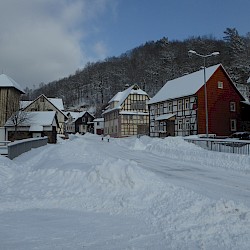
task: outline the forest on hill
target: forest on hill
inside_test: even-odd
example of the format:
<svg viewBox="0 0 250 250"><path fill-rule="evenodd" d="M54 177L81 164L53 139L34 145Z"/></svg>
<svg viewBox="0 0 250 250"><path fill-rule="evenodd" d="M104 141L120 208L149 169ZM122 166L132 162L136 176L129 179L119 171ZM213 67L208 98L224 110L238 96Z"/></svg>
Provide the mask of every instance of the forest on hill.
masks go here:
<svg viewBox="0 0 250 250"><path fill-rule="evenodd" d="M223 39L217 39L211 36L197 37L192 37L182 41L170 41L165 37L157 41L149 41L142 45L124 53L118 57L111 57L104 60L93 63L89 63L82 69L76 70L75 74L69 76L46 84L40 84L39 88L34 90L26 89L26 94L22 99L31 100L43 93L49 97L55 97L62 98L66 107L87 108L91 106L96 108L96 114L99 115L113 95L131 85L136 83L152 97L167 81L198 70L204 64L201 57L188 55L188 50L194 50L201 54L209 54L216 51L220 52L219 56L209 57L206 61L208 67L221 62L235 83L240 83L245 84L250 75L250 32L244 36L240 35L235 28L226 28Z"/></svg>

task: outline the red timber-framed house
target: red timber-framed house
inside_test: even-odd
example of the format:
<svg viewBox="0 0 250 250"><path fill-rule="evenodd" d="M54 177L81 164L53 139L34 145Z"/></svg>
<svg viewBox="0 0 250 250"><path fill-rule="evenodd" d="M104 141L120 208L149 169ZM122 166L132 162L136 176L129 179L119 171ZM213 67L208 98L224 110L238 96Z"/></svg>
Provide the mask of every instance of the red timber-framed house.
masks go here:
<svg viewBox="0 0 250 250"><path fill-rule="evenodd" d="M204 77L204 69L167 82L153 98L148 102L150 115L150 136L156 137L175 136L184 136L196 134L206 134L206 128L205 96ZM220 136L226 136L232 134L233 132L242 130L241 108L244 101L243 97L233 83L223 66L221 64L206 68L206 83L207 93L208 115L208 133Z"/></svg>
<svg viewBox="0 0 250 250"><path fill-rule="evenodd" d="M107 109L103 112L104 122L104 135L109 135L112 137L126 137L140 134L141 135L148 135L149 129L149 116L148 107L146 103L149 99L148 94L139 88L137 84L131 86L122 92L119 92L109 101Z"/></svg>

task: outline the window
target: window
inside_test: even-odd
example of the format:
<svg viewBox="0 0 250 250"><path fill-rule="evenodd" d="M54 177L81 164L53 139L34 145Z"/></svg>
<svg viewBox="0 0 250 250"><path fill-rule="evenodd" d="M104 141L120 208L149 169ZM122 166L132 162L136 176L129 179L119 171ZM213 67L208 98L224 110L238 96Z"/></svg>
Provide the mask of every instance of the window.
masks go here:
<svg viewBox="0 0 250 250"><path fill-rule="evenodd" d="M182 100L179 100L178 103L178 110L182 110Z"/></svg>
<svg viewBox="0 0 250 250"><path fill-rule="evenodd" d="M131 101L131 109L134 110L138 110L138 109L142 110L146 108L146 101L144 100L139 100L135 101Z"/></svg>
<svg viewBox="0 0 250 250"><path fill-rule="evenodd" d="M236 110L236 103L234 102L230 102L230 111L235 112Z"/></svg>
<svg viewBox="0 0 250 250"><path fill-rule="evenodd" d="M178 130L182 130L182 120L179 120L178 123Z"/></svg>
<svg viewBox="0 0 250 250"><path fill-rule="evenodd" d="M190 109L189 103L189 99L185 99L185 109L188 110Z"/></svg>
<svg viewBox="0 0 250 250"><path fill-rule="evenodd" d="M223 82L219 81L218 82L218 87L219 89L223 89Z"/></svg>
<svg viewBox="0 0 250 250"><path fill-rule="evenodd" d="M161 132L165 132L164 123L165 122L160 122L159 127L159 131Z"/></svg>
<svg viewBox="0 0 250 250"><path fill-rule="evenodd" d="M230 121L231 131L236 131L237 129L237 125L236 127L237 123L236 119L231 119Z"/></svg>
<svg viewBox="0 0 250 250"><path fill-rule="evenodd" d="M172 102L169 102L168 105L168 111L171 112L172 112Z"/></svg>
<svg viewBox="0 0 250 250"><path fill-rule="evenodd" d="M190 121L191 120L187 119L186 118L185 125L186 130L190 130Z"/></svg>
<svg viewBox="0 0 250 250"><path fill-rule="evenodd" d="M160 104L160 114L163 114L163 108L164 108L163 104Z"/></svg>
<svg viewBox="0 0 250 250"><path fill-rule="evenodd" d="M160 107L158 103L157 109L157 113L159 116L160 112Z"/></svg>
<svg viewBox="0 0 250 250"><path fill-rule="evenodd" d="M154 116L155 114L155 108L152 104L152 106L150 106L151 115Z"/></svg>

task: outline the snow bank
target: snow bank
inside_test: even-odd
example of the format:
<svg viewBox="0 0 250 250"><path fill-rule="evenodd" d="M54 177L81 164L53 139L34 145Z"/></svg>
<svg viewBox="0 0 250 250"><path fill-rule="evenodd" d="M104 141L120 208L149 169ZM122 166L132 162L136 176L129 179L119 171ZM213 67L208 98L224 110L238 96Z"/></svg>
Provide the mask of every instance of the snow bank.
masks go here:
<svg viewBox="0 0 250 250"><path fill-rule="evenodd" d="M129 139L123 139L117 142L118 144L128 148L128 149L141 151L140 150L147 151L163 157L179 160L186 161L191 161L205 166L209 166L222 168L234 170L239 171L250 172L250 156L246 155L241 155L229 153L215 152L207 150L195 145L196 144L186 142L182 137L168 137L164 139L154 138L144 136L139 139L134 137Z"/></svg>
<svg viewBox="0 0 250 250"><path fill-rule="evenodd" d="M206 249L248 249L250 242L250 208L234 201L210 199L189 190L166 183L166 179L142 168L132 159L125 159L119 158L119 154L124 155L129 151L138 152L150 152L164 159L168 158L185 161L190 160L215 167L225 167L235 169L247 169L249 162L249 157L221 154L221 158L215 157L217 153L206 151L191 144L184 142L182 138L152 139L148 137L119 139L112 139L110 143L101 141L100 137L87 134L86 136L73 135L67 140L55 145L48 145L42 148L34 149L18 157L13 161L0 157L0 188L1 192L0 201L0 215L11 216L22 216L20 212L32 209L58 209L69 210L71 215L74 211L103 214L103 222L106 215L133 218L138 223L142 220L151 231L142 233L141 229L144 224L134 225L131 230L137 229L138 235L133 235L136 241L131 238L123 243L121 249L138 249L142 248L155 249ZM94 236L87 240L91 245L90 249L100 249L99 241ZM120 231L127 229L126 225L122 223L117 226ZM159 242L151 240L152 235L156 235ZM105 243L101 249L117 249L110 246L105 248ZM111 225L106 221L107 232ZM122 234L115 240L123 239ZM5 224L0 225L0 233ZM109 235L109 240L113 239L113 235ZM56 211L49 218L54 218ZM8 212L12 210L12 215ZM96 220L93 215L92 220ZM61 228L56 228L60 232ZM79 236L84 238L84 234Z"/></svg>

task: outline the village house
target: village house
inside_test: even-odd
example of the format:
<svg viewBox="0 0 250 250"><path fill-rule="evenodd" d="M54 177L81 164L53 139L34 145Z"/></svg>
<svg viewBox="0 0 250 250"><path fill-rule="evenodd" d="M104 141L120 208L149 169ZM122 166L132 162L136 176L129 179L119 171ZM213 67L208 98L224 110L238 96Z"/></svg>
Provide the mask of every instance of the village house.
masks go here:
<svg viewBox="0 0 250 250"><path fill-rule="evenodd" d="M150 136L157 137L164 137L169 135L174 136L184 136L196 134L206 134L206 122L204 80L204 69L178 78L167 82L153 98L148 102L150 115ZM223 66L221 64L206 68L207 105L208 115L208 133L220 136L227 136L237 131L243 130L243 123L241 113L243 104L245 100L233 83Z"/></svg>
<svg viewBox="0 0 250 250"><path fill-rule="evenodd" d="M59 126L56 113L55 111L47 111L31 112L19 111L19 114L13 114L7 121L5 125L7 135L7 139L10 141L25 139L30 138L42 137L47 136L49 143L57 143L57 129Z"/></svg>
<svg viewBox="0 0 250 250"><path fill-rule="evenodd" d="M64 113L64 107L63 102L61 98L48 98L43 94L42 94L33 101L23 102L21 102L21 106L23 110L28 112L41 111L55 111L57 115L58 123L59 121L59 126L57 130L57 133L62 134L64 134L65 130L65 122L67 118Z"/></svg>
<svg viewBox="0 0 250 250"><path fill-rule="evenodd" d="M4 141L6 139L5 136L5 130L3 126L13 113L19 110L19 104L21 95L25 93L24 92L20 85L8 76L4 74L1 74L0 77L0 141Z"/></svg>
<svg viewBox="0 0 250 250"><path fill-rule="evenodd" d="M88 132L93 133L94 131L94 122L93 124L94 117L92 114L87 111L84 111L80 112L65 112L66 115L68 119L66 123L66 133L79 133L84 134Z"/></svg>
<svg viewBox="0 0 250 250"><path fill-rule="evenodd" d="M97 118L93 120L94 126L94 134L100 135L104 134L104 118Z"/></svg>
<svg viewBox="0 0 250 250"><path fill-rule="evenodd" d="M104 122L104 135L109 135L112 137L125 137L135 135L148 135L149 127L149 118L148 107L146 103L149 99L148 95L145 91L141 90L137 84L131 86L122 92L119 92L109 101L107 109L103 112Z"/></svg>

